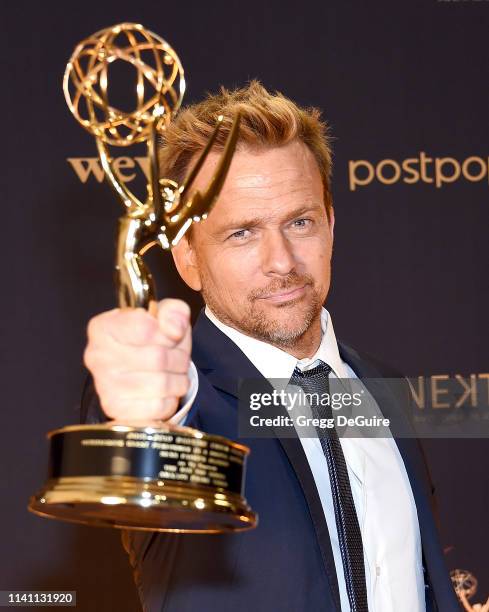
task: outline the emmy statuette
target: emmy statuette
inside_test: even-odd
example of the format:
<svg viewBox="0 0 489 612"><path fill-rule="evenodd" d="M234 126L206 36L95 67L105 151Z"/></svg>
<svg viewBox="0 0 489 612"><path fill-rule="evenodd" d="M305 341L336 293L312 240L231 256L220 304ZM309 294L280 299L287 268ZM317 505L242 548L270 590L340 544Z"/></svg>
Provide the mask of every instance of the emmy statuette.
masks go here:
<svg viewBox="0 0 489 612"><path fill-rule="evenodd" d="M180 107L185 87L183 69L175 52L163 39L137 24L123 23L97 32L77 46L66 68L63 87L68 106L79 123L95 137L100 158L107 180L123 204L126 213L119 219L116 247L116 276L119 307L151 307L155 297L152 277L143 260L144 253L156 244L167 251L175 246L191 224L205 219L222 188L237 142L240 116L235 119L215 174L204 192L190 189L213 144L224 117L218 117L213 135L185 180L180 185L159 175L156 147L158 134L162 133ZM29 509L39 515L72 522L131 529L182 532L221 532L248 529L256 525L257 518L243 498L245 465L249 449L222 437L161 422L112 422L69 426L49 432L50 456L47 481L42 489L30 499ZM120 178L110 156L109 146L125 147L142 142L147 144L149 171L146 202L138 199ZM125 113L110 104L109 89L111 70L119 61L131 67L136 76L136 109Z"/></svg>

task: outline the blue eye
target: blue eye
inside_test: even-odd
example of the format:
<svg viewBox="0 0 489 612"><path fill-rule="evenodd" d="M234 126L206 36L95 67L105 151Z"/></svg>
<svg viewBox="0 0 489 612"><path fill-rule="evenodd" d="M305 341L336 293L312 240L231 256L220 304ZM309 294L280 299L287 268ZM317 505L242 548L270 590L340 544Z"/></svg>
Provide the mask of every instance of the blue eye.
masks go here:
<svg viewBox="0 0 489 612"><path fill-rule="evenodd" d="M296 225L296 227L301 227L299 228L306 227L311 223L312 223L312 220L308 218L302 218L294 221L294 225L298 223L302 222L306 222L308 223L304 223L298 226Z"/></svg>
<svg viewBox="0 0 489 612"><path fill-rule="evenodd" d="M230 235L229 238L234 238L239 240L240 239L245 237L244 232L248 231L250 230L244 229L240 230L239 230Z"/></svg>

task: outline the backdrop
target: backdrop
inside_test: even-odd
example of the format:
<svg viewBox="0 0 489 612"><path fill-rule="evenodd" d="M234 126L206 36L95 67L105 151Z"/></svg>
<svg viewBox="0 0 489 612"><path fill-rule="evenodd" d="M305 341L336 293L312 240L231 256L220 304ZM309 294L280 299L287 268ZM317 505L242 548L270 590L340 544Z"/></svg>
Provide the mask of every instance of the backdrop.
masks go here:
<svg viewBox="0 0 489 612"><path fill-rule="evenodd" d="M61 90L62 73L76 43L95 31L121 21L137 21L166 38L179 53L188 78L187 104L222 84L235 87L254 77L303 104L321 107L335 137L334 199L337 219L333 286L328 302L339 338L382 359L433 388L441 380L483 380L489 371L487 355L489 176L487 71L489 2L482 0L375 1L313 0L138 2L128 0L30 3L19 0L3 4L1 22L3 165L2 329L4 342L1 465L2 505L0 589L72 589L78 592L78 610L139 610L128 564L116 531L78 527L41 519L26 512L27 499L44 481L47 458L46 430L75 422L84 372L81 364L86 323L91 316L114 305L112 282L113 237L120 206L102 180L93 139L78 126L67 109ZM442 534L449 567L470 571L480 582L472 603L489 597L487 439L425 441L439 500ZM177 279L168 254L153 254L160 295L187 298L196 316L201 302ZM141 170L132 158L122 162L127 178Z"/></svg>

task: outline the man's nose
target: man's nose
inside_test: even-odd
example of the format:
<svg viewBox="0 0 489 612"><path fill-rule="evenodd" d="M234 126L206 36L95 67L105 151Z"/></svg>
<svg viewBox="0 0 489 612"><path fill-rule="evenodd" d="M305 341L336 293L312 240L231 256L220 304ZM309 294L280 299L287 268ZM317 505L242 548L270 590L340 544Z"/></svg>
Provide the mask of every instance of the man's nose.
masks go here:
<svg viewBox="0 0 489 612"><path fill-rule="evenodd" d="M293 246L284 234L278 229L265 231L261 242L262 269L264 274L274 274L285 275L291 272L294 268L296 264L293 252Z"/></svg>

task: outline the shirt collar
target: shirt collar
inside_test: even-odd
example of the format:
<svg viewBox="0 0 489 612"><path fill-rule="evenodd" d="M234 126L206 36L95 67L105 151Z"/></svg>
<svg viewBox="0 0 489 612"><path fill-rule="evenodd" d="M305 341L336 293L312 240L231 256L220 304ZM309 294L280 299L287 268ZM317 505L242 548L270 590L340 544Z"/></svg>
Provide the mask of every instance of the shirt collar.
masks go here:
<svg viewBox="0 0 489 612"><path fill-rule="evenodd" d="M207 304L205 310L206 316L225 334L235 343L266 379L280 378L289 380L296 365L303 369L309 366L319 358L330 366L335 376L339 378L348 378L344 363L341 360L330 314L323 306L321 313L321 327L322 333L321 342L315 354L310 358L305 358L299 361L291 354L266 342L253 338L234 328L221 322L211 310Z"/></svg>
<svg viewBox="0 0 489 612"><path fill-rule="evenodd" d="M276 382L283 381L278 386L283 389L283 382L289 381L297 364L301 369L311 366L317 359L321 359L332 368L332 375L342 379L350 378L346 364L341 360L330 314L323 306L321 313L321 326L322 334L320 346L314 355L310 358L305 358L299 361L292 355L263 341L251 337L221 322L206 304L205 313L210 320L237 345L264 377ZM348 465L360 484L364 482L365 462L364 456L360 453L356 439L342 438L342 445ZM315 438L313 443L318 445L321 453L319 438Z"/></svg>

